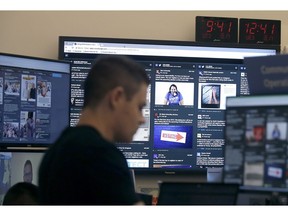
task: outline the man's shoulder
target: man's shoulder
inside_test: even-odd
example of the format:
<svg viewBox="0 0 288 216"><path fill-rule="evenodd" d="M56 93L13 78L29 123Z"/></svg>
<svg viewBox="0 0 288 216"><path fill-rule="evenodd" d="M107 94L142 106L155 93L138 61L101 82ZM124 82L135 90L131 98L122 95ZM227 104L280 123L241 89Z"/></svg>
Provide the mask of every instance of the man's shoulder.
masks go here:
<svg viewBox="0 0 288 216"><path fill-rule="evenodd" d="M98 148L105 148L114 147L116 146L104 139L103 138L99 132L94 128L89 126L78 126L76 127L68 127L64 130L60 136L54 144L54 148L62 148L75 149L79 148L79 151L89 147L89 149Z"/></svg>
<svg viewBox="0 0 288 216"><path fill-rule="evenodd" d="M92 138L90 137L100 138L101 136L99 132L94 128L90 126L77 126L75 127L68 127L65 129L64 130L61 135L60 138L63 137L70 137L77 140L77 137L78 139L80 135L82 140L83 139L87 138L88 135L90 140Z"/></svg>
<svg viewBox="0 0 288 216"><path fill-rule="evenodd" d="M79 128L66 128L65 130L56 142L50 147L46 153L44 162L49 165L53 160L57 166L65 166L69 163L69 167L73 167L73 164L77 165L80 161L86 164L87 167L89 163L92 166L98 165L97 166L117 164L117 167L123 166L125 159L123 155L119 149L113 144L103 139L99 133L91 131L89 128Z"/></svg>

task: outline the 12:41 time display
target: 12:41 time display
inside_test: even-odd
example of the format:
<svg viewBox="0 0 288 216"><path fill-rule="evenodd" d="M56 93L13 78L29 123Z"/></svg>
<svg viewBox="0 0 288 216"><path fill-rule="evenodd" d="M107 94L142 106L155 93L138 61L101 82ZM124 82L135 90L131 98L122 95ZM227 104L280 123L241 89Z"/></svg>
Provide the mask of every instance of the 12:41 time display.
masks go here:
<svg viewBox="0 0 288 216"><path fill-rule="evenodd" d="M279 45L281 41L280 42L281 32L281 21L279 20L274 20L254 19L240 19L239 38L239 43L256 44L272 44Z"/></svg>

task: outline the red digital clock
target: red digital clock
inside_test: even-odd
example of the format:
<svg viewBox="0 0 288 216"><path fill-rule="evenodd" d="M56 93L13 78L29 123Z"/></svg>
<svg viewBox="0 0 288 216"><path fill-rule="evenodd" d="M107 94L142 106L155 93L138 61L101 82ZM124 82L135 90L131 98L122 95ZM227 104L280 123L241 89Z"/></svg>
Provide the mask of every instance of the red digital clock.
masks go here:
<svg viewBox="0 0 288 216"><path fill-rule="evenodd" d="M246 19L242 18L240 19L239 38L239 43L254 44L269 44L280 45L281 41L281 21L279 20L254 19Z"/></svg>
<svg viewBox="0 0 288 216"><path fill-rule="evenodd" d="M238 33L238 18L217 17L197 16L196 17L196 41L203 42L224 42L237 43Z"/></svg>

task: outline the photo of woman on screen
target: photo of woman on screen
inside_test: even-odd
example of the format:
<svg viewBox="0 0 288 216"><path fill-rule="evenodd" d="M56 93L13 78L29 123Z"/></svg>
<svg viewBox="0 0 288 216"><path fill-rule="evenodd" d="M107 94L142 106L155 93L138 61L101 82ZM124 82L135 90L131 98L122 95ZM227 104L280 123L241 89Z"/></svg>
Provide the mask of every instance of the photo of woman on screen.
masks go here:
<svg viewBox="0 0 288 216"><path fill-rule="evenodd" d="M182 92L179 92L176 85L175 84L171 84L169 88L169 90L165 96L164 103L164 105L183 105L184 103L183 97L181 93Z"/></svg>

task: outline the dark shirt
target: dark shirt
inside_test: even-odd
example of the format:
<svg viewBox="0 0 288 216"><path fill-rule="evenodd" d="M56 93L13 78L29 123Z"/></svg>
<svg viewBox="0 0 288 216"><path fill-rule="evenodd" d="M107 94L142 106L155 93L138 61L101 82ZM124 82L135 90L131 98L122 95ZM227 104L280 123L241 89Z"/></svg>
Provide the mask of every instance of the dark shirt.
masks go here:
<svg viewBox="0 0 288 216"><path fill-rule="evenodd" d="M39 175L39 180L40 200L42 204L62 205L131 205L140 200L137 196L125 157L122 153L114 144L104 140L98 132L94 128L87 126L81 126L79 127L71 127L64 130L61 136L56 142L46 153L40 166Z"/></svg>

